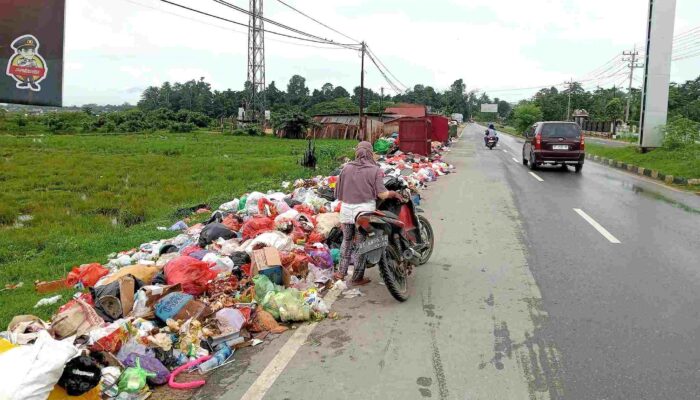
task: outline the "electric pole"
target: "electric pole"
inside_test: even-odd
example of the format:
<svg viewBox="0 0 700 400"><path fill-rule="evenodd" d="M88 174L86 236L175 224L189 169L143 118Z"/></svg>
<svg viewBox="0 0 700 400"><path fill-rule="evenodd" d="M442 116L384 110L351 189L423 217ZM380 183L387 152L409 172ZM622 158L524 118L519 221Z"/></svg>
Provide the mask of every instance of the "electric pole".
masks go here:
<svg viewBox="0 0 700 400"><path fill-rule="evenodd" d="M265 68L264 45L264 23L262 18L263 14L263 0L250 0L249 5L250 16L249 21L248 48L248 70L247 79L251 86L251 90L249 104L250 110L245 111L252 111L253 117L251 118L245 116L244 119L249 119L265 124Z"/></svg>
<svg viewBox="0 0 700 400"><path fill-rule="evenodd" d="M383 103L384 91L384 87L381 87L380 89L381 93L380 102L380 122L383 115Z"/></svg>
<svg viewBox="0 0 700 400"><path fill-rule="evenodd" d="M573 86L573 78L571 78L571 81L567 83L569 83L568 96L567 113L566 117L566 121L568 121L570 120L571 110L571 94Z"/></svg>
<svg viewBox="0 0 700 400"><path fill-rule="evenodd" d="M625 62L629 62L628 66L630 70L629 79L628 94L626 107L625 118L625 122L629 124L630 109L632 93L631 91L632 89L634 74L634 70L643 66L636 62L639 54L635 46L632 52L623 52L623 55L627 57L622 59Z"/></svg>
<svg viewBox="0 0 700 400"><path fill-rule="evenodd" d="M360 100L359 119L359 135L362 141L365 139L364 130L363 117L364 109L363 111L364 105L364 62L366 49L366 45L364 41L360 44L362 45L361 49L362 53L361 70Z"/></svg>

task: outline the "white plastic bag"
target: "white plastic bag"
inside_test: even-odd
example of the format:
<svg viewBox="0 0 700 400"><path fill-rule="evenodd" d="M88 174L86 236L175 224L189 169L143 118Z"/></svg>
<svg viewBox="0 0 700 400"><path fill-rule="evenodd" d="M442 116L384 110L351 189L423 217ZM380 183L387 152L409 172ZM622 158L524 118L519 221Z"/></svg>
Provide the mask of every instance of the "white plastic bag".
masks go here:
<svg viewBox="0 0 700 400"><path fill-rule="evenodd" d="M321 234L326 239L334 227L340 227L340 213L325 213L323 214L319 214L316 218L317 223L316 226L316 231Z"/></svg>
<svg viewBox="0 0 700 400"><path fill-rule="evenodd" d="M229 257L217 255L216 253L208 253L203 257L202 261L209 263L215 263L216 264L209 269L218 273L231 273L234 267L234 263Z"/></svg>
<svg viewBox="0 0 700 400"><path fill-rule="evenodd" d="M229 202L225 203L224 203L219 206L219 210L231 212L236 212L238 208L240 201L239 199L235 199Z"/></svg>
<svg viewBox="0 0 700 400"><path fill-rule="evenodd" d="M266 247L273 247L280 251L290 251L294 249L294 244L289 236L279 231L273 231L260 234L259 236L254 239L247 242L244 249L248 254L252 254L253 250L257 245L262 244Z"/></svg>
<svg viewBox="0 0 700 400"><path fill-rule="evenodd" d="M0 355L0 376L2 376L2 384L0 384L0 399L20 400L44 400L48 398L49 394L62 375L66 363L79 354L79 350L72 344L73 338L62 341L54 340L47 331L40 331L36 342L32 345L21 346L11 349Z"/></svg>

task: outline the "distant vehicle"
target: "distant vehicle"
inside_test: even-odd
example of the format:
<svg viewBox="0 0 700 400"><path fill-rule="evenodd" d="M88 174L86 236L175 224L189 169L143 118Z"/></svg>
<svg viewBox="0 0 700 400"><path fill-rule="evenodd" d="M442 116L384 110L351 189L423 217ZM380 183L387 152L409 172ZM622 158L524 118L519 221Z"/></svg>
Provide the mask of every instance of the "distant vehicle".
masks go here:
<svg viewBox="0 0 700 400"><path fill-rule="evenodd" d="M582 170L585 158L585 143L584 136L579 125L573 122L537 122L525 132L525 141L522 152L522 161L524 165L528 165L532 171L543 165L559 165L564 166L573 165L577 173Z"/></svg>
<svg viewBox="0 0 700 400"><path fill-rule="evenodd" d="M486 147L488 147L491 151L496 146L498 139L497 137L493 136L488 136L486 140Z"/></svg>

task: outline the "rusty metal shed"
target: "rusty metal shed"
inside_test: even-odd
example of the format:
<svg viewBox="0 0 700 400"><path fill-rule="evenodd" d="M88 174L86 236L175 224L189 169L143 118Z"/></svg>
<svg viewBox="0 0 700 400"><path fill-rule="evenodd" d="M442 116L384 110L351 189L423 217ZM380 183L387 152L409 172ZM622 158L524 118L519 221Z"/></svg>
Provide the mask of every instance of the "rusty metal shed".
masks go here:
<svg viewBox="0 0 700 400"><path fill-rule="evenodd" d="M361 137L359 130L359 115L321 115L312 117L317 126L313 127L311 131L311 136L316 138L333 139L358 140L365 140L373 142L384 135L384 124L379 117L373 116L368 116L364 117L365 130L366 134L365 137Z"/></svg>

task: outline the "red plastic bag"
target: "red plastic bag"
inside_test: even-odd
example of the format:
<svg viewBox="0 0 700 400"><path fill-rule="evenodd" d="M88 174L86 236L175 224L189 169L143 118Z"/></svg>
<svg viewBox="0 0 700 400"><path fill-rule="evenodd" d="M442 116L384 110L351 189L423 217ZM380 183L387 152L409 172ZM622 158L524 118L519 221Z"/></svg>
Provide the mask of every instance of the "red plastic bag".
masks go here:
<svg viewBox="0 0 700 400"><path fill-rule="evenodd" d="M197 245L190 245L181 250L180 253L183 256L190 256L192 253L203 250L204 249Z"/></svg>
<svg viewBox="0 0 700 400"><path fill-rule="evenodd" d="M216 277L217 273L210 270L210 264L198 260L188 256L180 256L172 260L165 266L164 271L168 285L181 284L184 292L196 296L201 295L206 289L208 282Z"/></svg>
<svg viewBox="0 0 700 400"><path fill-rule="evenodd" d="M89 346L89 350L95 352L107 352L115 354L119 351L123 343L129 339L129 331L122 321L116 321L109 325L94 329L89 332L89 337L95 342Z"/></svg>
<svg viewBox="0 0 700 400"><path fill-rule="evenodd" d="M232 215L234 214L229 214L223 219L222 223L229 229L235 232L241 231L240 230L242 226L242 222L239 218L239 217Z"/></svg>
<svg viewBox="0 0 700 400"><path fill-rule="evenodd" d="M308 270L308 264L310 261L310 257L302 250L296 250L286 253L281 253L281 262L284 268L290 271L296 275L301 274Z"/></svg>
<svg viewBox="0 0 700 400"><path fill-rule="evenodd" d="M93 287L100 279L108 274L109 270L98 263L92 263L90 264L86 264L79 267L74 267L67 276L65 281L67 286L72 287L81 282L84 287Z"/></svg>
<svg viewBox="0 0 700 400"><path fill-rule="evenodd" d="M275 228L275 224L273 219L266 217L259 217L254 217L243 224L241 232L243 241L255 238L262 233L273 231Z"/></svg>
<svg viewBox="0 0 700 400"><path fill-rule="evenodd" d="M259 214L274 218L279 214L277 208L275 204L266 198L259 198L258 204L258 208Z"/></svg>
<svg viewBox="0 0 700 400"><path fill-rule="evenodd" d="M309 236L307 240L307 244L311 244L320 243L324 242L325 238L325 237L318 232L314 231Z"/></svg>

